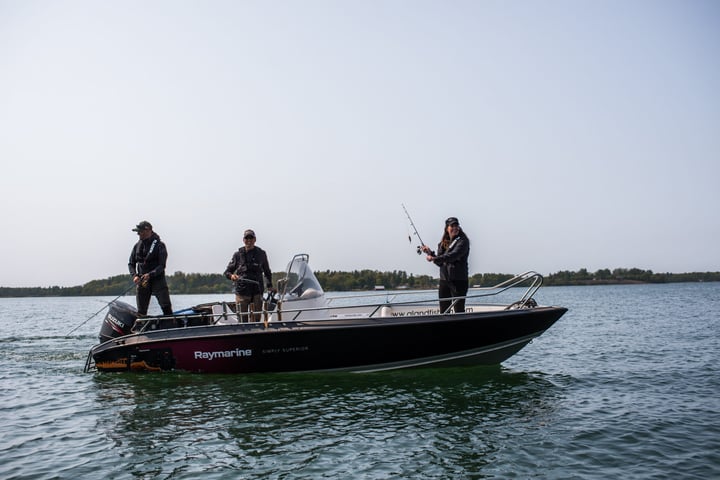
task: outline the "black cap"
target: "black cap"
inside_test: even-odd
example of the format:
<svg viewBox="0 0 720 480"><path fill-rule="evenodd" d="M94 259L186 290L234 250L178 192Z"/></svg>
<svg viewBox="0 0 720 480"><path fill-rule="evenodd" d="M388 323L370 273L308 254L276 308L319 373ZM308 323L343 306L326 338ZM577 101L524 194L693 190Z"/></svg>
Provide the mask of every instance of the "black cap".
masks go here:
<svg viewBox="0 0 720 480"><path fill-rule="evenodd" d="M137 224L135 228L131 230L137 232L143 231L148 229L152 229L152 225L147 221L141 221L141 222Z"/></svg>
<svg viewBox="0 0 720 480"><path fill-rule="evenodd" d="M450 226L455 224L459 225L459 222L457 218L455 217L448 217L445 222L446 226Z"/></svg>
<svg viewBox="0 0 720 480"><path fill-rule="evenodd" d="M251 229L246 229L244 233L243 238L256 238L254 231Z"/></svg>

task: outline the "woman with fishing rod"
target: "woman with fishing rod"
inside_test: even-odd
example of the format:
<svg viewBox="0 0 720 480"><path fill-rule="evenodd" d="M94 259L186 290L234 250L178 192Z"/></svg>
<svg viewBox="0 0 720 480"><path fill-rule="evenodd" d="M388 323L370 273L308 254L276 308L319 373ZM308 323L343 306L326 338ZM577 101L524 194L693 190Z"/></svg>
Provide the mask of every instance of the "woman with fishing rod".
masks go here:
<svg viewBox="0 0 720 480"><path fill-rule="evenodd" d="M440 267L439 296L441 313L448 313L452 305L455 313L465 312L465 299L455 297L465 297L469 288L468 269L468 261L470 246L470 241L460 226L457 217L449 217L445 222L445 227L436 253L423 243L420 248L426 255L427 261L432 262Z"/></svg>

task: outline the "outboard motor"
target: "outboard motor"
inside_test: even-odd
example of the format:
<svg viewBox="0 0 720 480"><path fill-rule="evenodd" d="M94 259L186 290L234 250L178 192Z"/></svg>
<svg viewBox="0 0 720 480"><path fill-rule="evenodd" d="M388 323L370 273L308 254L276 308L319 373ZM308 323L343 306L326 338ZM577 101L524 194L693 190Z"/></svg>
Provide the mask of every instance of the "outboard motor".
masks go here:
<svg viewBox="0 0 720 480"><path fill-rule="evenodd" d="M114 338L120 337L131 333L131 329L138 315L136 308L126 303L118 301L114 301L109 304L108 311L102 323L99 338L100 342L102 343Z"/></svg>

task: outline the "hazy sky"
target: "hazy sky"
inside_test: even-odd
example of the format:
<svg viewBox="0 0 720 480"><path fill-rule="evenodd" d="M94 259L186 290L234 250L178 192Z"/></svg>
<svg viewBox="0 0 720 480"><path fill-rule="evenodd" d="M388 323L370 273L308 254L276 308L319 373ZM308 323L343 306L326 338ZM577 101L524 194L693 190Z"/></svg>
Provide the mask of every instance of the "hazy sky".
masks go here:
<svg viewBox="0 0 720 480"><path fill-rule="evenodd" d="M416 255L402 203L406 205L425 243L437 245L446 216L457 216L471 240L470 272L519 272L638 267L659 272L720 271L720 2L691 0L451 1L370 0L342 1L66 1L0 0L0 226L0 286L72 286L126 272L129 252L137 237L130 229L141 220L150 220L169 248L168 272L223 272L245 229L254 228L275 272L283 270L293 253L308 253L315 270L371 269L437 275L437 268Z"/></svg>

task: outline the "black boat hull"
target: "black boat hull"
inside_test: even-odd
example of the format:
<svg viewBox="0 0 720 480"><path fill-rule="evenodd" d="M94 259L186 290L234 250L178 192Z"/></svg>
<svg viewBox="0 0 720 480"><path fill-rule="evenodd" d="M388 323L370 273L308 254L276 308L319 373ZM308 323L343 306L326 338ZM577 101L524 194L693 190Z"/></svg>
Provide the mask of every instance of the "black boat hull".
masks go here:
<svg viewBox="0 0 720 480"><path fill-rule="evenodd" d="M561 307L539 307L487 312L395 318L330 319L308 321L257 323L187 327L136 333L115 338L94 347L89 353L99 371L156 371L175 370L209 373L287 372L296 371L374 371L428 366L471 365L493 365L503 362L555 323L568 310Z"/></svg>

